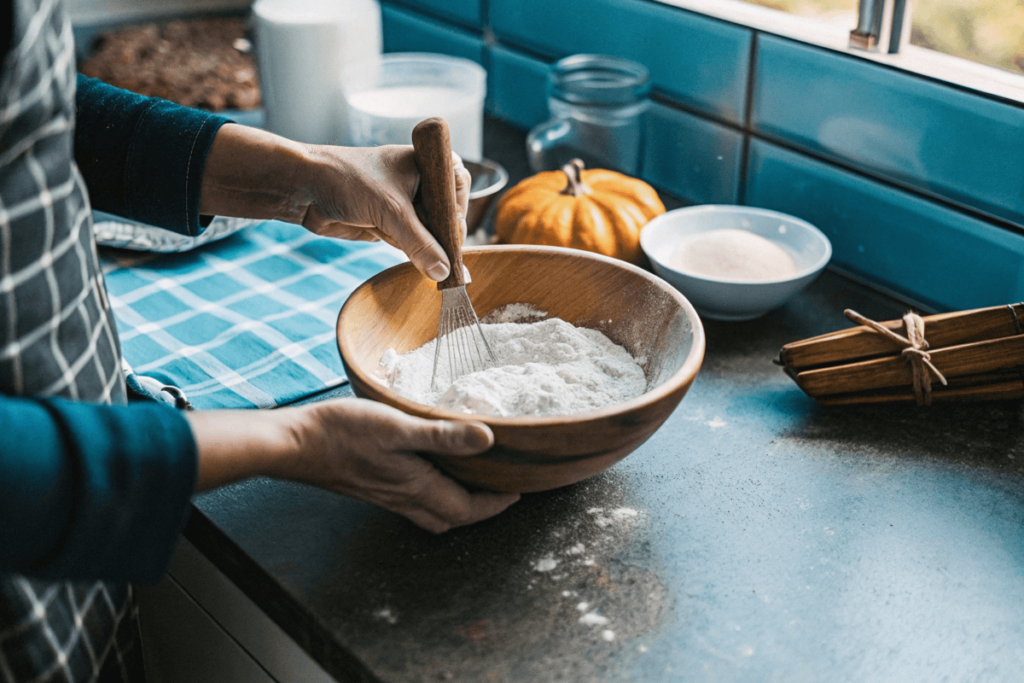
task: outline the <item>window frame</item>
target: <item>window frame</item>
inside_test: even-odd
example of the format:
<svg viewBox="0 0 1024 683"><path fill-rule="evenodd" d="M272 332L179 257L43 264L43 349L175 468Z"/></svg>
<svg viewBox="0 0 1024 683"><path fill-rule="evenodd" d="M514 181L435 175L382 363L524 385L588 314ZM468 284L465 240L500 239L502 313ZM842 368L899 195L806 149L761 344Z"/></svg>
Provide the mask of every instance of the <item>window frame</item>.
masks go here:
<svg viewBox="0 0 1024 683"><path fill-rule="evenodd" d="M1024 74L1017 74L994 67L904 42L895 54L850 48L849 33L855 26L841 28L826 25L819 21L739 0L648 0L655 3L682 9L744 27L798 41L892 67L907 73L950 84L963 89L1002 99L1018 104L1024 104Z"/></svg>

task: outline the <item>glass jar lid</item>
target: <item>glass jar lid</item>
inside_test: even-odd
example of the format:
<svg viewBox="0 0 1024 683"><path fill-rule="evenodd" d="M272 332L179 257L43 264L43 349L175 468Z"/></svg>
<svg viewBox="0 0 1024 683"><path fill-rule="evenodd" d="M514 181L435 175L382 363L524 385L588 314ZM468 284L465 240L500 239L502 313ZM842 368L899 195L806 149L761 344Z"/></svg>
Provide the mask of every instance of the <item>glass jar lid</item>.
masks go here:
<svg viewBox="0 0 1024 683"><path fill-rule="evenodd" d="M633 61L606 55L580 54L563 58L551 66L548 77L548 95L573 104L596 106L618 106L634 104L647 98L651 89L649 71L642 65Z"/></svg>

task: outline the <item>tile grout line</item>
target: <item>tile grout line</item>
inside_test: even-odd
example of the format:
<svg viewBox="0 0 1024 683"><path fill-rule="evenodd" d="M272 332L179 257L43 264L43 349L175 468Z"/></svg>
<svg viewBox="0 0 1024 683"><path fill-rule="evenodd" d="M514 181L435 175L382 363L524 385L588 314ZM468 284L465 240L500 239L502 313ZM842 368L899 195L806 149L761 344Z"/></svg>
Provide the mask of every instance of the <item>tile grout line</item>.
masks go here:
<svg viewBox="0 0 1024 683"><path fill-rule="evenodd" d="M860 179L868 181L911 196L917 199L931 203L941 208L955 212L965 217L982 222L995 228L1004 230L1020 236L1024 236L1024 226L1005 218L988 213L983 210L960 203L953 199L930 193L926 190L903 183L898 180L873 174L844 161L809 150L783 139L761 133L751 133L749 138L770 144L807 159L855 176Z"/></svg>
<svg viewBox="0 0 1024 683"><path fill-rule="evenodd" d="M405 12L413 18L428 24L437 25L444 29L463 33L474 39L482 39L484 35L481 26L473 27L442 17L424 11L416 7L401 3L385 0L380 3L382 10L386 8L394 11Z"/></svg>
<svg viewBox="0 0 1024 683"><path fill-rule="evenodd" d="M739 165L739 175L737 181L736 195L738 204L746 205L747 184L750 158L750 140L753 128L751 121L756 84L756 77L757 59L759 47L759 33L753 30L751 38L746 93L746 98L741 130L743 134Z"/></svg>

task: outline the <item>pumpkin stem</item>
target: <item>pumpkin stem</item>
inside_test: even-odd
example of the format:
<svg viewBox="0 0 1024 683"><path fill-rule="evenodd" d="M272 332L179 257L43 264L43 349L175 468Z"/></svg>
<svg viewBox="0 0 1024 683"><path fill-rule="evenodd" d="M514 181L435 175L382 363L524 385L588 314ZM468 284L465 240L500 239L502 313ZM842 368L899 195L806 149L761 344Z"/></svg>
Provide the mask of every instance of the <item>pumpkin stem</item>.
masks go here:
<svg viewBox="0 0 1024 683"><path fill-rule="evenodd" d="M591 193L591 189L582 182L582 171L584 167L583 161L577 158L564 165L561 169L566 176L568 181L566 187L559 194L575 197Z"/></svg>

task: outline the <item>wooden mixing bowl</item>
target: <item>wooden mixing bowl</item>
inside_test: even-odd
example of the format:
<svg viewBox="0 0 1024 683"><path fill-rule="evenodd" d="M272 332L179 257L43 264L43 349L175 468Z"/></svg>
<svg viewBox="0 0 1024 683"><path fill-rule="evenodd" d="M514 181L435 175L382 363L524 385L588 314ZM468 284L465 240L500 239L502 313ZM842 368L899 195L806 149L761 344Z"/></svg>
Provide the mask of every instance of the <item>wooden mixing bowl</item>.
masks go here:
<svg viewBox="0 0 1024 683"><path fill-rule="evenodd" d="M476 457L451 459L429 454L423 454L451 476L467 484L498 491L527 492L557 488L599 473L631 453L649 438L672 413L696 377L704 356L705 340L702 325L693 307L678 291L658 277L622 261L572 249L525 246L493 246L464 250L464 260L473 278L467 289L479 317L509 303L526 303L573 324L599 330L641 360L649 382L646 393L627 402L587 413L550 417L497 417L470 415L416 403L394 393L373 377L382 356L391 347L401 354L422 346L436 337L441 296L434 283L421 276L409 262L391 268L366 281L349 297L339 316L337 329L340 354L356 396L373 399L420 417L483 421L495 434L495 447Z"/></svg>

